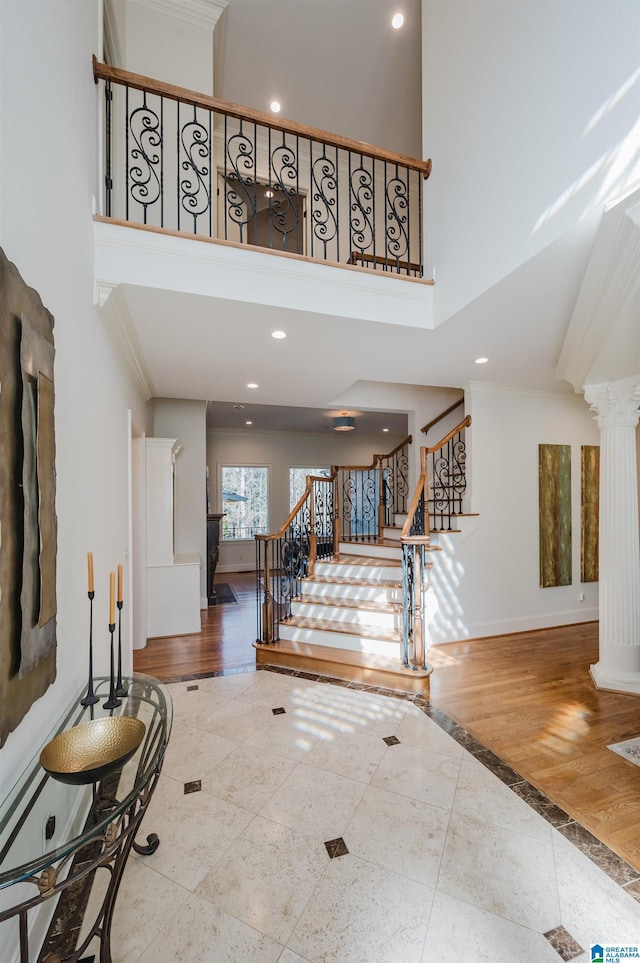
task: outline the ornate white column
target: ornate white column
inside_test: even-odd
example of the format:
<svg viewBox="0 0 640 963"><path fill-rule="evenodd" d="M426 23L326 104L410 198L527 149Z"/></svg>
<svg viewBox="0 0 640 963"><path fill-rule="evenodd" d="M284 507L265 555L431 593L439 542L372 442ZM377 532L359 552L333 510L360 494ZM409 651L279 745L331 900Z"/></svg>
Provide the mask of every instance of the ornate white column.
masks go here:
<svg viewBox="0 0 640 963"><path fill-rule="evenodd" d="M640 541L638 507L638 473L636 453L636 426L639 418L640 392L640 376L620 382L587 386L583 391L600 429L599 594L600 625L599 642L599 662L590 669L594 684L599 688L640 694Z"/></svg>

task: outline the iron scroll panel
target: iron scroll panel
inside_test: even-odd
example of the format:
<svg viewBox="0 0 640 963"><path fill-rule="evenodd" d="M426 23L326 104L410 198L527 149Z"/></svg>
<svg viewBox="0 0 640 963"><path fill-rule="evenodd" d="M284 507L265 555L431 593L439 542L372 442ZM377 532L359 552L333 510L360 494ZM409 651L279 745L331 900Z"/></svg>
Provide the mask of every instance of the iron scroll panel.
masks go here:
<svg viewBox="0 0 640 963"><path fill-rule="evenodd" d="M240 107L233 114L206 106L201 97L183 101L176 96L109 78L105 84L105 211L108 216L203 237L224 239L338 263L356 264L367 269L422 277L422 223L424 166L388 162L372 154L242 117Z"/></svg>

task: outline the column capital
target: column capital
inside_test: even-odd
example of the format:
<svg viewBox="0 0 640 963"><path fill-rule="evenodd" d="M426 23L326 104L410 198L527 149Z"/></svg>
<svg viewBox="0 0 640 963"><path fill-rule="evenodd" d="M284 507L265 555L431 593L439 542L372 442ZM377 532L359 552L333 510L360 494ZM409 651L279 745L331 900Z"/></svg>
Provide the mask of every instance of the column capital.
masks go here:
<svg viewBox="0 0 640 963"><path fill-rule="evenodd" d="M592 411L599 428L616 427L624 427L635 428L638 422L640 414L640 376L620 381L594 385L587 385L584 389L584 396Z"/></svg>

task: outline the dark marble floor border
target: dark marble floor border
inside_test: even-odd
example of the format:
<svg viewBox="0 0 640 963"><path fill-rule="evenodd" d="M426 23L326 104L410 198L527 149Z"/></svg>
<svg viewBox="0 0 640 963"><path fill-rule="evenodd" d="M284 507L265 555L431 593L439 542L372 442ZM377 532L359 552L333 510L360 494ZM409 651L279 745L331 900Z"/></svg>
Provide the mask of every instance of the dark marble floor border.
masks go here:
<svg viewBox="0 0 640 963"><path fill-rule="evenodd" d="M337 686L376 693L387 697L411 702L419 708L491 772L572 843L600 869L640 903L640 872L623 860L577 821L568 815L543 793L506 764L467 731L421 694L401 691L278 666L253 664L232 669L181 676L162 680L167 684L252 672L262 670Z"/></svg>

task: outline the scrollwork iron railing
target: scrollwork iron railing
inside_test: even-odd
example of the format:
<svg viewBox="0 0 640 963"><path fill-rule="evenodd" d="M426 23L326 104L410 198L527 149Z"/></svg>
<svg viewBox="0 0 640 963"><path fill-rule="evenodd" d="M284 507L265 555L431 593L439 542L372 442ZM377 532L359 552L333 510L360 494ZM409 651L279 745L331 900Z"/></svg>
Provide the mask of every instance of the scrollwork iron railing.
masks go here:
<svg viewBox="0 0 640 963"><path fill-rule="evenodd" d="M471 416L467 417L436 445L430 448L420 447L421 474L412 499L401 535L402 551L403 623L402 652L403 664L414 669L428 669L426 658L429 642L427 618L428 569L427 552L431 550L430 532L451 531L453 517L462 512L462 501L466 488L466 467L464 431L471 423ZM429 483L429 459L431 459L432 475Z"/></svg>
<svg viewBox="0 0 640 963"><path fill-rule="evenodd" d="M409 490L408 475L408 451L412 440L410 435L390 453L374 455L372 463L366 466L334 466L336 488L335 503L340 505L340 524L338 528L338 537L344 540L371 542L382 538L384 527L393 525L394 514L405 514Z"/></svg>
<svg viewBox="0 0 640 963"><path fill-rule="evenodd" d="M334 530L333 477L308 476L305 491L278 532L271 535L256 535L257 641L263 643L278 641L280 623L291 615L291 601L300 594L302 579L311 574L318 558L327 558L333 556Z"/></svg>
<svg viewBox="0 0 640 963"><path fill-rule="evenodd" d="M469 415L435 446L426 449L430 462L431 487L429 505L431 531L452 531L452 520L458 515L462 513L463 499L466 492L466 447L464 431L471 423L471 417Z"/></svg>
<svg viewBox="0 0 640 963"><path fill-rule="evenodd" d="M104 81L105 99L105 215L111 218L303 255L319 260L359 265L367 269L423 277L423 180L430 175L431 163L384 150L297 123L277 120L269 115L99 63L93 58L94 81Z"/></svg>

